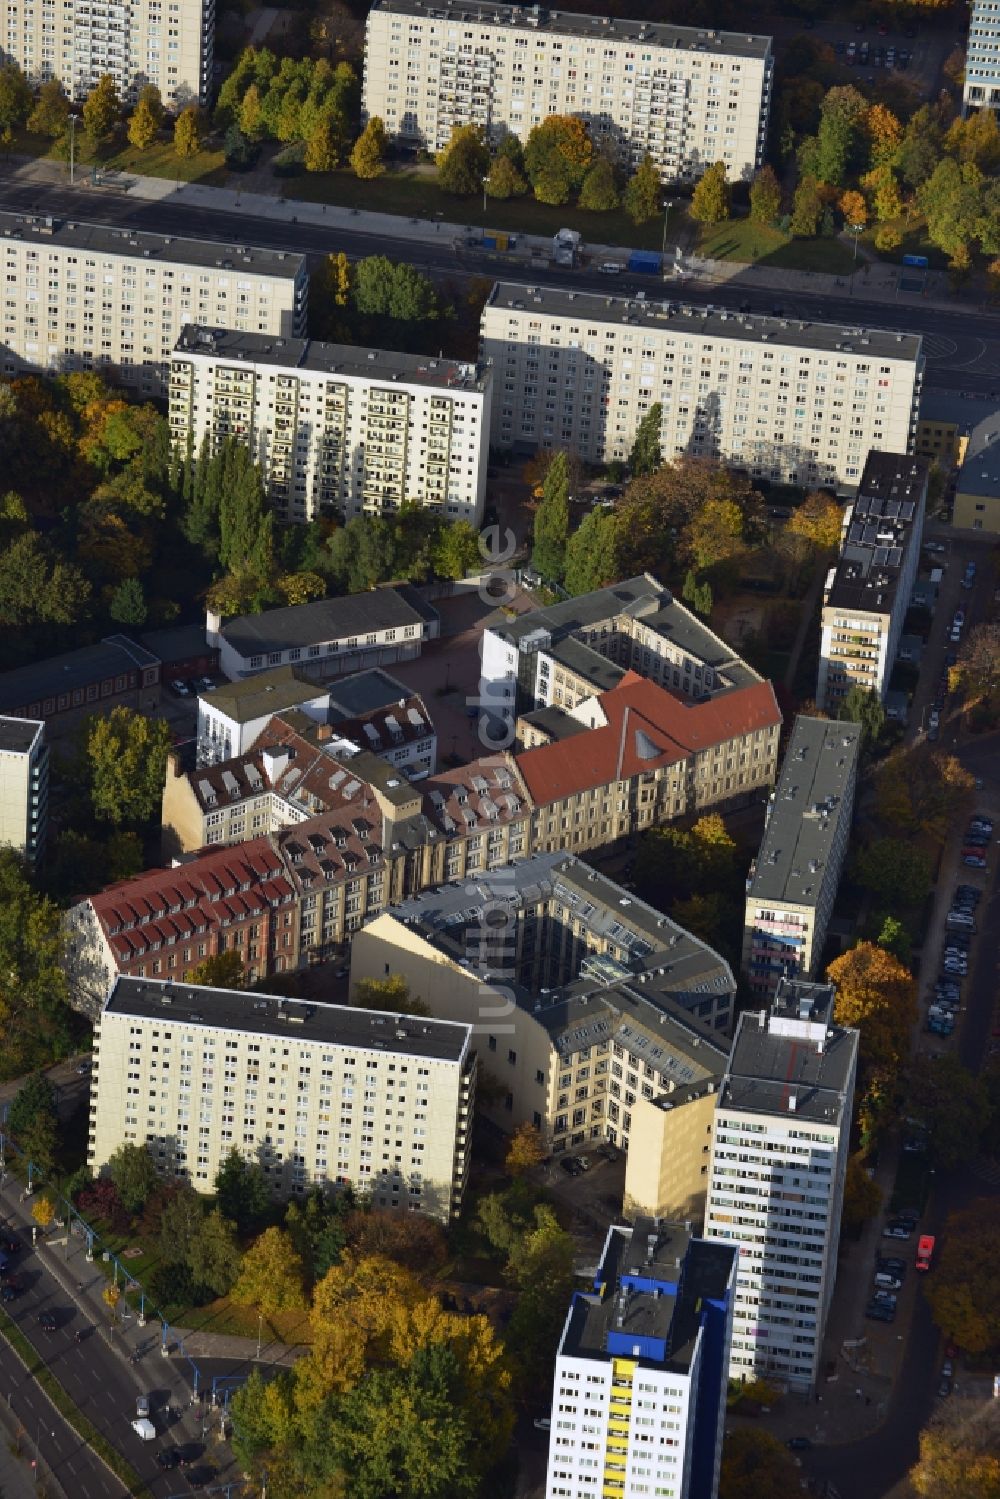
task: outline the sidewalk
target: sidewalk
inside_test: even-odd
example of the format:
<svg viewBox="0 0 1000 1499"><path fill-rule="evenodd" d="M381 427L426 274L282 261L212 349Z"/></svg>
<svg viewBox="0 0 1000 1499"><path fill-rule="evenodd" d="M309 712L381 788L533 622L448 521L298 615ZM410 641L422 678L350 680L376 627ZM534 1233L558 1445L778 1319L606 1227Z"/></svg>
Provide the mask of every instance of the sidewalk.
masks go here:
<svg viewBox="0 0 1000 1499"><path fill-rule="evenodd" d="M318 226L413 243L467 249L469 238L482 239L483 226L393 215L305 201L279 193L272 194L127 174L114 174L104 178L111 193L126 193L138 200L209 210L225 215L240 214ZM684 285L723 286L729 282L770 290L785 297L796 295L840 297L855 295L860 299L906 306L929 306L952 311L962 302L950 293L944 272L927 272L926 293L899 290L901 267L860 261L855 277L769 267L765 265L685 256L683 273L667 280L675 295L682 296ZM522 272L551 259L551 237L517 233L517 248L491 256L491 262ZM12 156L6 160L13 179L68 187L66 165L45 159ZM586 243L585 252L590 261L622 260L626 247ZM76 182L82 192L100 195L81 171ZM567 268L567 280L575 274Z"/></svg>

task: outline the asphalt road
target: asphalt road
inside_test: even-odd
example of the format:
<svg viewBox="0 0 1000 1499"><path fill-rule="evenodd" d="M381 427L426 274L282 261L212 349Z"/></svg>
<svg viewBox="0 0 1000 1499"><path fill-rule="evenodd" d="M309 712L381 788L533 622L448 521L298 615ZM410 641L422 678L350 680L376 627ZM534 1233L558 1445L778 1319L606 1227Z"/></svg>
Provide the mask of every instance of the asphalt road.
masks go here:
<svg viewBox="0 0 1000 1499"><path fill-rule="evenodd" d="M441 243L400 241L392 237L297 222L293 211L285 219L265 219L187 205L144 201L105 189L73 190L0 177L0 207L76 217L87 220L233 244L234 240L319 257L341 249L352 258L376 254L403 259L427 271L447 276L500 277L562 287L567 285L600 292L661 294L662 284L650 277L621 275L612 282L595 272L512 266L500 255L464 250L457 252L450 237L442 234ZM668 295L674 300L768 313L778 307L790 318L923 333L925 340L926 384L982 396L1000 390L1000 316L960 302L953 308L865 301L862 295L782 295L740 284L738 278L720 289L689 282L669 286Z"/></svg>

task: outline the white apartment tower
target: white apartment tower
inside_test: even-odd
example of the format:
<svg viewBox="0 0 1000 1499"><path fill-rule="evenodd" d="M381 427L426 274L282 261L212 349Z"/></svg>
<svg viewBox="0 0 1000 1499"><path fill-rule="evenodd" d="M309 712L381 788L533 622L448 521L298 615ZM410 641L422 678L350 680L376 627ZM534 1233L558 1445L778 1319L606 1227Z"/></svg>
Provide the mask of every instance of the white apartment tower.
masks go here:
<svg viewBox="0 0 1000 1499"><path fill-rule="evenodd" d="M142 396L165 396L170 355L185 324L195 321L217 323L236 330L291 338L304 333L309 282L304 255L169 236L0 210L0 263L5 287L0 342L0 376L85 369L107 372Z"/></svg>
<svg viewBox="0 0 1000 1499"><path fill-rule="evenodd" d="M1000 114L1000 6L996 0L972 0L964 79L962 112L964 117L985 107Z"/></svg>
<svg viewBox="0 0 1000 1499"><path fill-rule="evenodd" d="M875 692L885 699L918 569L930 468L929 459L893 452L870 452L854 502L846 513L839 559L826 577L821 618L822 627L816 697L817 707L834 714L853 685Z"/></svg>
<svg viewBox="0 0 1000 1499"><path fill-rule="evenodd" d="M157 85L166 108L177 111L192 103L208 104L211 89L215 24L215 0L8 0L5 31L0 32L0 60L16 62L34 86L57 77L73 100L82 100L103 74L113 77L123 102L132 103L145 84Z"/></svg>
<svg viewBox="0 0 1000 1499"><path fill-rule="evenodd" d="M496 283L483 309L480 354L493 365L493 445L520 453L567 448L592 464L627 460L640 420L658 403L662 408L661 445L666 460L685 454L729 461L757 477L853 492L870 449L907 453L915 434L923 365L920 336L689 306L665 299L614 297L513 283Z"/></svg>
<svg viewBox="0 0 1000 1499"><path fill-rule="evenodd" d="M43 854L47 827L49 754L44 722L4 716L0 720L0 847L11 848L23 855L27 863L34 865Z"/></svg>
<svg viewBox="0 0 1000 1499"><path fill-rule="evenodd" d="M271 502L285 521L306 521L325 511L342 511L346 516L390 514L406 503L417 503L448 520L464 520L477 527L482 519L489 453L491 372L461 362L222 329L186 327L171 358L170 423L173 442L199 450L205 436L213 445L234 434L247 444L265 472Z"/></svg>
<svg viewBox="0 0 1000 1499"><path fill-rule="evenodd" d="M553 1389L546 1499L636 1499L660 1494L675 1499L714 1499L718 1491L733 1310L736 1252L733 1247L691 1238L690 1225L638 1217L632 1227L610 1227L590 1293L575 1293L557 1352Z"/></svg>
<svg viewBox="0 0 1000 1499"><path fill-rule="evenodd" d="M761 1376L803 1393L814 1387L835 1277L858 1051L859 1032L834 1026L834 987L782 978L769 1009L741 1015L715 1113L704 1237L739 1246L730 1378L749 1380Z"/></svg>
<svg viewBox="0 0 1000 1499"><path fill-rule="evenodd" d="M93 1171L100 1171L123 1142L145 1145L162 1175L188 1181L200 1192L211 1192L217 1171L231 1148L262 1164L276 1195L301 1194L316 1186L353 1186L369 1194L375 1207L420 1210L447 1222L460 1208L468 1170L476 1073L470 1026L363 1009L123 976L117 977L96 1024L88 1158Z"/></svg>
<svg viewBox="0 0 1000 1499"><path fill-rule="evenodd" d="M448 0L375 0L367 21L363 98L364 117L381 116L388 132L404 144L435 151L447 145L454 125L480 124L494 144L510 133L525 141L533 128L552 114L570 114L586 120L596 147L632 168L649 152L665 181L692 181L715 161L724 160L730 181L748 180L763 160L772 82L771 38L747 33L730 33L548 10L542 7Z"/></svg>

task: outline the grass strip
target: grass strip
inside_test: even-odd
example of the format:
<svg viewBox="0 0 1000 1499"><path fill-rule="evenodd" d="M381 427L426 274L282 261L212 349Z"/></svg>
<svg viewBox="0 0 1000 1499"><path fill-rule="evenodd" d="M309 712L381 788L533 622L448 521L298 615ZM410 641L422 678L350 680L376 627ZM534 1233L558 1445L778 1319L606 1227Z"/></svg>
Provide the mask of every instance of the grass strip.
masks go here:
<svg viewBox="0 0 1000 1499"><path fill-rule="evenodd" d="M0 1307L0 1332L23 1363L27 1371L39 1384L55 1407L77 1434L137 1499L150 1492L134 1469L82 1413L8 1314Z"/></svg>

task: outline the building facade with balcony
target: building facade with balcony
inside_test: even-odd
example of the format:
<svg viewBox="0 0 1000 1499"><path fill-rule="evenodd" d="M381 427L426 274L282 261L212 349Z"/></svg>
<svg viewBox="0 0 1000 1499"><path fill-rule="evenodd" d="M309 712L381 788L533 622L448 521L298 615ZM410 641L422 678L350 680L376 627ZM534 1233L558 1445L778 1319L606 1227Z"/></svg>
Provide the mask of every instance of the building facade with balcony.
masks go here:
<svg viewBox="0 0 1000 1499"><path fill-rule="evenodd" d="M499 4L474 9L449 0L376 0L367 20L363 96L364 118L381 117L390 136L407 145L434 151L446 147L454 127L477 123L494 146L508 133L525 141L533 128L552 114L570 114L585 120L597 150L633 170L648 152L665 182L692 182L713 162L724 161L730 181L748 181L763 160L770 103L773 61L769 36L708 30Z"/></svg>
<svg viewBox="0 0 1000 1499"><path fill-rule="evenodd" d="M821 955L849 841L861 744L861 725L799 716L795 720L779 778L769 802L765 834L748 876L742 951L742 969L752 994L761 1001L772 997L782 976L812 978Z"/></svg>
<svg viewBox="0 0 1000 1499"><path fill-rule="evenodd" d="M1000 116L1000 13L994 0L972 0L963 84L962 112L964 117L987 107Z"/></svg>
<svg viewBox="0 0 1000 1499"><path fill-rule="evenodd" d="M768 1009L745 1012L739 1019L728 1068L716 1104L704 1237L739 1249L729 1377L736 1380L768 1379L802 1394L814 1390L827 1318L834 1287L860 1033L834 1025L834 987L783 978Z"/></svg>
<svg viewBox="0 0 1000 1499"><path fill-rule="evenodd" d="M161 1175L211 1194L218 1170L231 1149L261 1165L275 1197L301 1195L316 1188L354 1186L382 1209L419 1210L447 1223L460 1212L469 1166L477 1064L470 1026L392 1013L165 981L119 977L95 1024L88 1161L95 1174L103 1170L116 1150L126 1144L145 1146Z"/></svg>
<svg viewBox="0 0 1000 1499"><path fill-rule="evenodd" d="M44 855L48 821L49 755L45 722L0 716L0 846L14 849L33 867Z"/></svg>
<svg viewBox="0 0 1000 1499"><path fill-rule="evenodd" d="M447 520L464 520L477 527L482 519L490 438L490 370L455 361L364 349L303 339L282 339L213 327L193 326L185 329L172 356L170 376L170 424L173 443L182 450L191 442L197 453L206 438L211 448L232 435L247 445L264 472L270 499L283 520L307 521L322 513L383 515L397 512L404 503L418 504Z"/></svg>
<svg viewBox="0 0 1000 1499"><path fill-rule="evenodd" d="M930 467L927 459L896 452L869 453L857 494L846 515L839 559L827 576L822 607L822 631L816 697L816 707L834 713L854 685L885 698L918 570Z"/></svg>
<svg viewBox="0 0 1000 1499"><path fill-rule="evenodd" d="M692 1236L689 1224L639 1217L631 1227L615 1225L609 1229L590 1292L575 1292L557 1351L553 1385L546 1499L635 1499L644 1495L669 1495L676 1499L715 1499L719 1485L735 1292L736 1250Z"/></svg>
<svg viewBox="0 0 1000 1499"><path fill-rule="evenodd" d="M613 297L504 281L493 288L482 313L480 351L493 367L491 439L495 447L521 453L568 448L589 463L626 462L640 422L657 403L662 407L661 448L666 461L684 455L719 459L745 469L754 477L854 493L869 450L908 453L915 436L923 366L920 336L698 307L656 297Z"/></svg>
<svg viewBox="0 0 1000 1499"><path fill-rule="evenodd" d="M215 0L57 0L10 0L0 31L0 61L16 63L35 88L56 77L72 100L81 102L104 74L112 76L123 104L134 104L143 85L155 84L167 109L178 110L192 104L208 105L211 92L215 29Z"/></svg>

